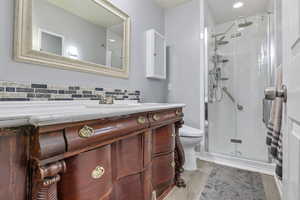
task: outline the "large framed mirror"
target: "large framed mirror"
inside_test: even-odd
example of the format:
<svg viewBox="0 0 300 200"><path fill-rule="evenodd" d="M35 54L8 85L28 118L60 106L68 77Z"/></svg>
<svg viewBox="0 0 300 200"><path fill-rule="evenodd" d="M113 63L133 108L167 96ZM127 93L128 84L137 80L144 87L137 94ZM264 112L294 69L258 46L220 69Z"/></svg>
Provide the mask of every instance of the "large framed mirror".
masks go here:
<svg viewBox="0 0 300 200"><path fill-rule="evenodd" d="M128 78L130 57L130 20L129 16L106 0L16 0L15 34L14 55L15 61L40 64L58 68L101 74L117 77Z"/></svg>

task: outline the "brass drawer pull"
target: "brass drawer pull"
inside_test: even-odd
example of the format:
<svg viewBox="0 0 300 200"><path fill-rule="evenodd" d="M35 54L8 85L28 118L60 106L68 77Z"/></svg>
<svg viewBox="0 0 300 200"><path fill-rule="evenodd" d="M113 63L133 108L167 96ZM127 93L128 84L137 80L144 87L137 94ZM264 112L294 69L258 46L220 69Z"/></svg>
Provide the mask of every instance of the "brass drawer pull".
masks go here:
<svg viewBox="0 0 300 200"><path fill-rule="evenodd" d="M92 171L91 176L93 179L99 179L104 175L105 171L105 169L103 167L99 166L98 166Z"/></svg>
<svg viewBox="0 0 300 200"><path fill-rule="evenodd" d="M175 168L176 165L175 161L172 161L171 166L173 168Z"/></svg>
<svg viewBox="0 0 300 200"><path fill-rule="evenodd" d="M81 138L87 138L92 137L95 133L93 128L86 125L81 129L80 128L79 135Z"/></svg>
<svg viewBox="0 0 300 200"><path fill-rule="evenodd" d="M144 116L140 116L137 121L138 121L139 124L145 124L146 122L146 118Z"/></svg>
<svg viewBox="0 0 300 200"><path fill-rule="evenodd" d="M159 121L160 120L160 116L157 114L155 114L154 113L153 118L155 121Z"/></svg>

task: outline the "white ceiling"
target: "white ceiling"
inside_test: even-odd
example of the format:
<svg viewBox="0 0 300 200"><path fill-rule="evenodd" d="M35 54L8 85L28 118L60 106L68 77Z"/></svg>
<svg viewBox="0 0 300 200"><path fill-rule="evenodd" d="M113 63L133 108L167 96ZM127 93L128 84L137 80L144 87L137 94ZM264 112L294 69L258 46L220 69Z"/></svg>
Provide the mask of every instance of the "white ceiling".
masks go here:
<svg viewBox="0 0 300 200"><path fill-rule="evenodd" d="M185 3L189 1L192 1L190 0L155 0L156 3L163 8L169 8L174 7L181 4Z"/></svg>
<svg viewBox="0 0 300 200"><path fill-rule="evenodd" d="M235 9L234 10L233 5L237 0L207 0L210 8L215 19L215 22L218 24L234 20L240 16L252 16L259 13L266 12L267 10L267 5L269 1L270 0L238 0L243 2L244 4L245 5L241 8Z"/></svg>

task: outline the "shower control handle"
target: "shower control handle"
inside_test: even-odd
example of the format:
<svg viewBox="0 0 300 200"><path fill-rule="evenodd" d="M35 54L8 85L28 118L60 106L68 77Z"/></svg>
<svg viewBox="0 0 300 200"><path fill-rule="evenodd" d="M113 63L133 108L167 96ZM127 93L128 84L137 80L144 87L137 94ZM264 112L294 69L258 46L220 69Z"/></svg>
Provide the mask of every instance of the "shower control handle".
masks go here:
<svg viewBox="0 0 300 200"><path fill-rule="evenodd" d="M283 98L285 103L287 100L287 87L284 85L282 85L282 88L278 90L274 87L272 87L265 89L265 99L270 100L275 100L275 98L280 97L278 98Z"/></svg>

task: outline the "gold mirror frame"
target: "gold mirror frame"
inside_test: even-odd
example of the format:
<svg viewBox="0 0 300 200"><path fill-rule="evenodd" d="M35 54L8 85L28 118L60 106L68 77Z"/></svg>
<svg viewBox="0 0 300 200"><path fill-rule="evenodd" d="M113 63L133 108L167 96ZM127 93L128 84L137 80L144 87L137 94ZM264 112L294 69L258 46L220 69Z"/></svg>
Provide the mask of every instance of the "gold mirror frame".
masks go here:
<svg viewBox="0 0 300 200"><path fill-rule="evenodd" d="M45 65L56 68L75 71L86 72L96 74L106 75L115 77L124 78L129 78L130 48L130 17L125 13L115 6L106 0L92 0L96 3L119 17L124 20L124 25L123 56L124 54L123 63L123 69L109 68L103 65L93 63L85 61L72 59L67 57L64 57L45 52L35 51L32 47L32 0L16 0L15 17L14 44L14 59L19 62L38 64Z"/></svg>

